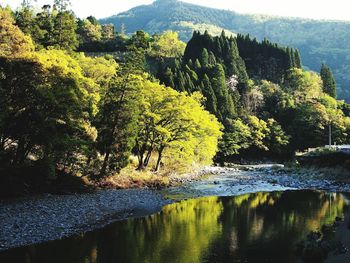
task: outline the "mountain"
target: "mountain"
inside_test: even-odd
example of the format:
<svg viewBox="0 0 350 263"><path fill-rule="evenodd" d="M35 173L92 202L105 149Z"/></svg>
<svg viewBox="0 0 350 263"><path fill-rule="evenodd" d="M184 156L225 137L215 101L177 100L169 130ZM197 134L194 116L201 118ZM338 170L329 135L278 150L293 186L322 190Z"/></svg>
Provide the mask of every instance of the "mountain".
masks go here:
<svg viewBox="0 0 350 263"><path fill-rule="evenodd" d="M179 32L181 39L188 41L191 37L194 30L204 31L206 29L212 34L216 34L224 29L232 33L250 34L260 40L267 38L274 42L298 48L301 53L304 67L319 72L322 63L325 63L332 68L338 85L338 98L345 99L350 103L350 22L318 20L295 18L285 18L262 15L246 15L237 13L232 11L215 9L186 3L175 0L157 0L152 4L139 6L114 16L100 20L103 23L113 23L118 30L124 24L127 33L132 33L138 30L143 30L151 34L162 32L166 30L173 30Z"/></svg>

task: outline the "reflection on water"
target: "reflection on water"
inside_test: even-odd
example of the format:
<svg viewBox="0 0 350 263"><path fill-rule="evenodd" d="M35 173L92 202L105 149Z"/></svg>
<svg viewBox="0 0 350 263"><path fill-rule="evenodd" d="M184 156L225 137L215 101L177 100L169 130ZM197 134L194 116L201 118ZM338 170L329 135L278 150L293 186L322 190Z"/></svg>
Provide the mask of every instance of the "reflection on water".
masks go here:
<svg viewBox="0 0 350 263"><path fill-rule="evenodd" d="M332 223L337 216L343 216L348 209L346 198L343 194L330 194L319 192L302 192L284 192L248 194L236 197L209 197L181 202L165 207L161 213L141 219L132 219L114 224L101 230L77 237L14 250L0 254L0 262L53 263L59 262L70 263L164 263L237 262L298 262L295 251L295 244L304 238L311 231L319 229L322 225Z"/></svg>

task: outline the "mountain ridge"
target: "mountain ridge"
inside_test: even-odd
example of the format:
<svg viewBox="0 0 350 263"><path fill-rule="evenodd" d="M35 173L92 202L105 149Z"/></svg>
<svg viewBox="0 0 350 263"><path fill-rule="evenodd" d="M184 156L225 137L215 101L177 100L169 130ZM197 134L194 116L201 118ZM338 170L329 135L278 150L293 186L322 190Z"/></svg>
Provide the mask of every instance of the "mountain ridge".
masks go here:
<svg viewBox="0 0 350 263"><path fill-rule="evenodd" d="M333 69L338 85L338 94L340 99L345 99L350 103L350 55L350 21L332 20L321 20L304 18L269 16L271 15L241 14L231 10L227 10L205 7L176 0L158 0L149 5L141 5L111 17L99 20L103 23L113 23L118 30L123 23L126 29L126 33L130 34L138 30L143 30L151 34L156 33L160 33L167 30L177 31L181 39L186 41L191 38L194 30L203 31L208 28L211 34L216 34L223 29L232 33L248 34L260 40L266 38L272 41L299 49L301 53L304 66L308 69L319 72L322 63L326 63ZM215 33L211 27L215 28Z"/></svg>

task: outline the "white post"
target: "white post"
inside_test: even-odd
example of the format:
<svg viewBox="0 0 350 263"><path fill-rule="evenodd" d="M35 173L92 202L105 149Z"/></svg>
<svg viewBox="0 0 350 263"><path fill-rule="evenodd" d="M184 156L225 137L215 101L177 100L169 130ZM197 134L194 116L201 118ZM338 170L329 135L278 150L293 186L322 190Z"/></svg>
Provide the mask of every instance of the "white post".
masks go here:
<svg viewBox="0 0 350 263"><path fill-rule="evenodd" d="M332 131L331 124L329 124L329 147L333 146L332 145Z"/></svg>

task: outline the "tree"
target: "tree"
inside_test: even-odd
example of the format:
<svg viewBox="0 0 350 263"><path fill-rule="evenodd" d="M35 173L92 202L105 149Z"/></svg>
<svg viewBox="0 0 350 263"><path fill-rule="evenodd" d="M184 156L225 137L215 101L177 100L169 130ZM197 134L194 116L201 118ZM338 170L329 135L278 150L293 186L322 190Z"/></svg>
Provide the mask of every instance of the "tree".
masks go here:
<svg viewBox="0 0 350 263"><path fill-rule="evenodd" d="M223 68L221 64L218 64L212 69L211 74L211 85L217 99L218 114L217 116L221 121L227 119L225 118L230 118L234 117L235 113L235 109L231 95L230 95L226 84L225 73Z"/></svg>
<svg viewBox="0 0 350 263"><path fill-rule="evenodd" d="M101 40L102 36L102 29L101 25L97 23L97 21L94 23L91 22L92 18L89 20L90 19L85 19L80 23L80 27L78 29L79 34L81 39L80 42L85 43L90 43L92 42Z"/></svg>
<svg viewBox="0 0 350 263"><path fill-rule="evenodd" d="M135 138L137 134L137 123L139 111L140 96L142 79L139 76L133 75L127 72L119 72L119 76L112 80L106 93L102 99L99 113L97 117L96 123L99 134L97 140L98 149L103 156L103 162L99 173L99 177L103 177L106 176L107 172L117 172L126 165L135 142Z"/></svg>
<svg viewBox="0 0 350 263"><path fill-rule="evenodd" d="M124 23L122 23L120 27L120 35L123 37L127 36L126 35L126 27Z"/></svg>
<svg viewBox="0 0 350 263"><path fill-rule="evenodd" d="M132 36L129 40L129 50L136 49L144 50L148 50L150 46L150 36L146 33L143 31L137 31L136 33L132 35Z"/></svg>
<svg viewBox="0 0 350 263"><path fill-rule="evenodd" d="M115 29L113 24L104 24L103 26L102 24L102 28L101 31L102 29L101 35L102 33L102 40L105 41L111 40L115 39L116 35Z"/></svg>
<svg viewBox="0 0 350 263"><path fill-rule="evenodd" d="M158 156L155 168L155 172L159 170L166 151L176 149L176 153L183 162L190 162L194 160L201 162L207 162L215 155L217 148L217 141L221 135L221 126L214 117L203 109L200 102L201 98L197 93L190 97L184 94L152 82L146 82L143 88L144 101L141 116L136 146L139 163L139 169L143 169L148 163L151 155L155 150Z"/></svg>
<svg viewBox="0 0 350 263"><path fill-rule="evenodd" d="M237 119L229 122L226 126L224 134L222 139L219 144L220 150L220 154L224 157L228 157L239 154L240 150L249 148L251 145L252 135L250 129L250 127L243 123L241 119Z"/></svg>
<svg viewBox="0 0 350 263"><path fill-rule="evenodd" d="M204 48L201 55L200 62L202 66L206 68L207 66L208 68L209 62L209 55L207 49Z"/></svg>
<svg viewBox="0 0 350 263"><path fill-rule="evenodd" d="M289 134L292 136L291 141L292 148L301 150L309 148L322 146L325 145L326 139L326 132L325 128L328 127L328 122L327 113L325 108L322 104L318 103L310 104L312 103L301 103L295 110L295 116L289 128Z"/></svg>
<svg viewBox="0 0 350 263"><path fill-rule="evenodd" d="M217 106L217 99L213 90L209 79L207 75L205 74L203 78L202 87L201 89L205 98L205 102L206 108L209 112L217 116L218 112L217 111L218 104Z"/></svg>
<svg viewBox="0 0 350 263"><path fill-rule="evenodd" d="M334 98L336 98L336 84L332 71L329 67L324 64L322 64L320 74L323 84L323 91L329 95Z"/></svg>
<svg viewBox="0 0 350 263"><path fill-rule="evenodd" d="M316 73L304 71L301 69L294 68L289 70L283 84L286 89L292 94L296 102L296 103L311 102L321 97L322 90L322 82L320 78Z"/></svg>
<svg viewBox="0 0 350 263"><path fill-rule="evenodd" d="M67 50L75 50L78 45L77 35L76 34L77 26L74 14L70 11L65 11L65 6L63 2L62 5L58 10L61 10L57 14L53 19L53 23L52 40L51 45L57 48Z"/></svg>
<svg viewBox="0 0 350 263"><path fill-rule="evenodd" d="M32 41L30 37L25 35L15 24L14 26L14 21L10 12L6 9L0 8L0 57L19 57L33 50L34 48Z"/></svg>
<svg viewBox="0 0 350 263"><path fill-rule="evenodd" d="M12 163L16 165L23 164L28 156L35 149L38 160L50 160L52 166L59 164L65 166L69 156L73 156L73 152L78 152L83 149L84 141L94 140L94 130L90 125L89 121L96 105L96 92L94 83L82 75L82 71L76 61L62 51L50 50L44 50L27 57L12 59L1 59L0 71L2 76L0 85L1 101L1 108L5 110L1 117L1 134L3 138L9 138L12 143L13 152L11 157Z"/></svg>
<svg viewBox="0 0 350 263"><path fill-rule="evenodd" d="M32 32L34 28L34 12L30 5L25 4L27 5L22 5L22 8L18 10L15 14L16 25L21 29L24 34L28 35L32 35Z"/></svg>
<svg viewBox="0 0 350 263"><path fill-rule="evenodd" d="M266 144L265 139L267 135L268 131L268 127L266 122L254 116L249 116L247 122L248 126L250 127L251 133L251 145L257 149L265 151L269 150L267 145Z"/></svg>
<svg viewBox="0 0 350 263"><path fill-rule="evenodd" d="M270 152L276 154L280 154L284 152L289 142L290 137L286 135L280 124L273 119L271 119L271 118L267 120L267 135L265 139L265 143Z"/></svg>
<svg viewBox="0 0 350 263"><path fill-rule="evenodd" d="M300 68L302 68L302 64L300 54L298 50L296 49L295 48L294 55L294 59L295 67Z"/></svg>
<svg viewBox="0 0 350 263"><path fill-rule="evenodd" d="M107 87L113 78L116 76L117 70L119 67L113 58L96 57L96 58L86 56L82 53L75 56L79 64L83 71L84 76L96 82L102 89L100 93L102 94L107 91Z"/></svg>
<svg viewBox="0 0 350 263"><path fill-rule="evenodd" d="M158 58L163 57L167 58L176 57L183 55L186 45L185 43L179 40L177 32L169 31L165 31L164 33L159 36L155 37L152 44L151 45L150 55Z"/></svg>
<svg viewBox="0 0 350 263"><path fill-rule="evenodd" d="M44 5L41 12L37 14L36 18L35 19L35 24L37 29L36 31L32 33L32 38L35 40L36 46L41 48L43 47L47 47L52 46L53 40L52 38L54 25L53 16L51 10L51 6L49 5Z"/></svg>

